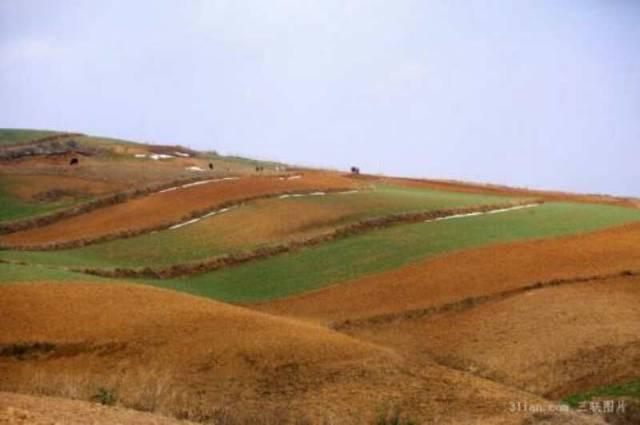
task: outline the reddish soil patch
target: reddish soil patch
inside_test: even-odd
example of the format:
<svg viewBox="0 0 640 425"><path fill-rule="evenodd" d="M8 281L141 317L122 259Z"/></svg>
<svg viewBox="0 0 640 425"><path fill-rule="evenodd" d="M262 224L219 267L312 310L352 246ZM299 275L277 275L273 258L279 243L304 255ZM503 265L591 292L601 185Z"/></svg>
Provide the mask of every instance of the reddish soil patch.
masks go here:
<svg viewBox="0 0 640 425"><path fill-rule="evenodd" d="M430 307L526 286L539 281L610 273L619 271L640 269L640 224L633 224L588 234L548 240L528 241L485 247L429 259L387 272L365 277L313 292L255 306L264 311L327 322L343 321Z"/></svg>
<svg viewBox="0 0 640 425"><path fill-rule="evenodd" d="M0 286L0 346L4 347L0 362L0 389L89 399L99 387L113 390L121 405L152 409L168 415L183 414L193 419L201 419L213 409L225 408L234 414L275 415L279 407L285 407L295 418L330 419L333 424L368 423L384 409L398 407L421 422L448 423L519 424L524 416L508 413L509 400L543 401L536 397L426 361L415 363L387 349L317 326L268 315L174 292L141 286L117 284L19 284ZM13 357L7 347L37 341L49 348L18 359ZM86 348L72 353L59 348L71 343Z"/></svg>
<svg viewBox="0 0 640 425"><path fill-rule="evenodd" d="M552 398L559 398L603 385L617 383L636 378L640 365L640 277L626 277L606 281L580 284L530 291L517 296L465 310L418 320L405 320L353 331L359 337L393 346L416 355L432 357L442 364L467 371Z"/></svg>
<svg viewBox="0 0 640 425"><path fill-rule="evenodd" d="M193 211L211 209L218 205L253 197L268 196L289 191L320 190L328 190L354 187L355 181L336 174L324 173L306 173L303 178L290 180L281 180L275 177L249 177L231 181L224 181L200 185L157 194L100 209L47 226L3 236L0 241L10 245L35 245L49 243L58 243L76 240L98 238L102 236L149 228L153 229L164 224L171 224L184 218Z"/></svg>

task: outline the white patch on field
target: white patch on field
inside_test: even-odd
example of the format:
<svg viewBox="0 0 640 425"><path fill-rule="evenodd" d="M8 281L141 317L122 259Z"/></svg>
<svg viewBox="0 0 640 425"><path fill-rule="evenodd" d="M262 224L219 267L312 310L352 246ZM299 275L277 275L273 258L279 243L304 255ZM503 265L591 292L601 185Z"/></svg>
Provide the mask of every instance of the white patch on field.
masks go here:
<svg viewBox="0 0 640 425"><path fill-rule="evenodd" d="M190 155L186 153L176 151L173 153L177 156L183 157L187 158L191 156Z"/></svg>
<svg viewBox="0 0 640 425"><path fill-rule="evenodd" d="M205 170L200 167L196 166L189 166L191 167L187 167L184 169L191 171L203 172Z"/></svg>
<svg viewBox="0 0 640 425"><path fill-rule="evenodd" d="M285 179L290 180L301 179L302 177L302 175L295 175L293 176L288 177Z"/></svg>
<svg viewBox="0 0 640 425"><path fill-rule="evenodd" d="M221 208L223 209L213 211L185 222L172 226L168 229L172 230L176 229L192 224L196 223L203 219L211 217L217 215L222 214L231 210L237 208L237 206L230 206L232 207Z"/></svg>
<svg viewBox="0 0 640 425"><path fill-rule="evenodd" d="M145 158L148 156L145 154L135 154L134 157L137 158Z"/></svg>
<svg viewBox="0 0 640 425"><path fill-rule="evenodd" d="M514 206L515 207L504 208L486 211L484 212L475 212L464 214L456 214L448 216L427 220L424 222L433 222L452 219L459 218L476 216L501 213L535 207L541 205L536 203L537 204L530 204Z"/></svg>
<svg viewBox="0 0 640 425"><path fill-rule="evenodd" d="M324 196L328 194L326 192L318 191L319 192L306 193L302 193L284 194L279 196L278 198L281 199L294 198L298 198L312 196ZM354 191L340 192L334 192L337 194L348 194L357 193L360 191L355 190Z"/></svg>
<svg viewBox="0 0 640 425"><path fill-rule="evenodd" d="M188 221L174 225L169 228L170 230L174 230L190 224L196 223L196 222L200 221L200 218L195 218Z"/></svg>
<svg viewBox="0 0 640 425"><path fill-rule="evenodd" d="M165 154L154 154L156 153L149 155L149 157L153 160L157 160L166 159L175 158L174 156Z"/></svg>
<svg viewBox="0 0 640 425"><path fill-rule="evenodd" d="M176 190L179 187L171 187L166 189L165 189L158 192L159 193L164 193Z"/></svg>
<svg viewBox="0 0 640 425"><path fill-rule="evenodd" d="M179 187L182 188L187 188L201 185L217 181L214 179L210 179L208 180L204 180L186 184Z"/></svg>
<svg viewBox="0 0 640 425"><path fill-rule="evenodd" d="M214 183L224 181L235 180L240 179L237 177L224 177L226 178L204 180L191 183L188 183L180 186L176 186L165 189L158 192L156 193L164 193L172 191L179 189L182 189L200 185L210 183Z"/></svg>

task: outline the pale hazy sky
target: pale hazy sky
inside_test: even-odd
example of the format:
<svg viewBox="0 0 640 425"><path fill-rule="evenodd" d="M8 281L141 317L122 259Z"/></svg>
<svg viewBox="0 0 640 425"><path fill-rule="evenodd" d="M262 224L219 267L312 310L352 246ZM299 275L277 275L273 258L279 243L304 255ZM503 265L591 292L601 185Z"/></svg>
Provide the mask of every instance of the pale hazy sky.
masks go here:
<svg viewBox="0 0 640 425"><path fill-rule="evenodd" d="M0 127L47 128L194 147L303 164L345 168L353 164L368 172L495 182L524 186L640 196L640 0L488 0L484 1L332 0L180 0L164 1L0 0Z"/></svg>

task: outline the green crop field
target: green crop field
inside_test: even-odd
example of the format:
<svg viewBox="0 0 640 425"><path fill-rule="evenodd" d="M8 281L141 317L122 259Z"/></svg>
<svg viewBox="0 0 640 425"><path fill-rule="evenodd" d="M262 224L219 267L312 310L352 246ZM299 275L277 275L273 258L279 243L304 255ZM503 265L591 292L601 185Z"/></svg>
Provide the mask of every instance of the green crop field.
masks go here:
<svg viewBox="0 0 640 425"><path fill-rule="evenodd" d="M79 273L75 273L64 269L37 265L24 265L0 263L0 284L23 282L40 282L45 281L50 282L85 281L94 282L111 282L111 280L94 276Z"/></svg>
<svg viewBox="0 0 640 425"><path fill-rule="evenodd" d="M580 403L585 401L589 401L595 398L615 399L620 398L632 398L640 401L640 379L636 379L631 381L620 384L610 385L596 388L582 393L574 394L562 400L562 401L570 406L575 408L579 407Z"/></svg>
<svg viewBox="0 0 640 425"><path fill-rule="evenodd" d="M10 221L34 216L70 206L72 203L68 201L54 202L27 202L13 195L8 191L5 183L0 180L0 221Z"/></svg>
<svg viewBox="0 0 640 425"><path fill-rule="evenodd" d="M122 239L81 248L49 252L21 252L5 253L5 257L17 260L45 264L99 267L123 267L162 266L199 260L226 253L233 253L287 240L312 236L324 231L365 218L403 212L420 211L507 202L512 199L503 197L402 188L389 186L378 186L375 190L349 194L329 194L325 196L310 196L301 198L271 199L248 203L221 215L209 217L197 223L173 230L167 230L128 239Z"/></svg>
<svg viewBox="0 0 640 425"><path fill-rule="evenodd" d="M307 291L361 276L385 271L430 256L495 243L527 239L556 237L595 230L606 227L640 220L640 211L626 208L597 205L562 203L549 203L536 208L508 212L500 214L469 217L452 220L397 226L331 242L301 251L200 275L191 276L178 279L146 282L151 284L233 302L249 302L273 299Z"/></svg>
<svg viewBox="0 0 640 425"><path fill-rule="evenodd" d="M590 231L640 220L640 211L621 207L586 204L562 203L547 203L539 207L496 214L470 217L426 223L400 225L330 242L295 252L208 273L169 280L140 280L139 282L233 302L252 302L282 297L338 283L350 279L391 269L431 256L489 244L528 239L556 237ZM54 264L72 263L74 259L60 252L23 253L6 251L0 253L0 258ZM53 268L22 266L20 280L42 280ZM0 280L12 280L3 275ZM29 275L32 268L35 275ZM68 274L77 277L82 275Z"/></svg>

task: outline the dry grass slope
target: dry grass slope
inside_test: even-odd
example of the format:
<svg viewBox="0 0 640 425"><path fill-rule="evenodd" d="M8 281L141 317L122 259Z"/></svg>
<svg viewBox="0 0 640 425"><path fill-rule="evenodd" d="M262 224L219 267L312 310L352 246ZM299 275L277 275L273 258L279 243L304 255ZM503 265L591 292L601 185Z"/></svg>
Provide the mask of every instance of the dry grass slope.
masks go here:
<svg viewBox="0 0 640 425"><path fill-rule="evenodd" d="M106 286L87 284L20 284L0 287L0 348L0 389L89 400L102 388L112 392L120 405L196 420L209 420L221 411L238 412L249 415L274 416L284 406L292 414L291 419L306 418L312 421L330 420L334 424L368 423L382 410L395 407L427 423L520 423L524 416L504 414L510 400L517 399L543 402L536 397L429 362L414 363L393 351L316 326L159 289L120 284Z"/></svg>

